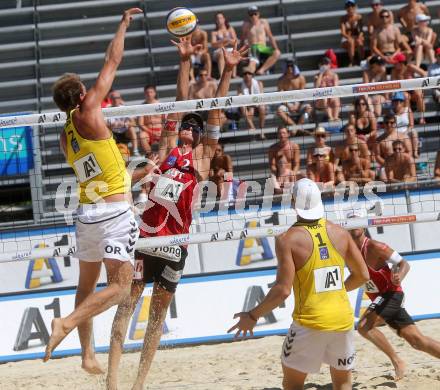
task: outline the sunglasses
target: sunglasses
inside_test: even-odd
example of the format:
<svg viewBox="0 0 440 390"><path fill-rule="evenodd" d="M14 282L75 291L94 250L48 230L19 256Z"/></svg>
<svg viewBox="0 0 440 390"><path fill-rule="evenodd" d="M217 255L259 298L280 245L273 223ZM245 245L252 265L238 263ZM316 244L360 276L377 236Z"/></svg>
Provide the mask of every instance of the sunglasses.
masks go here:
<svg viewBox="0 0 440 390"><path fill-rule="evenodd" d="M258 12L251 12L250 11L249 16L254 16L258 15Z"/></svg>
<svg viewBox="0 0 440 390"><path fill-rule="evenodd" d="M180 127L180 130L188 130L192 129L192 131L197 133L201 133L201 129L198 125L194 125L190 123L187 122L183 122Z"/></svg>
<svg viewBox="0 0 440 390"><path fill-rule="evenodd" d="M326 138L326 135L324 134L317 134L316 136L315 134L316 138Z"/></svg>
<svg viewBox="0 0 440 390"><path fill-rule="evenodd" d="M315 154L314 157L325 157L325 154Z"/></svg>
<svg viewBox="0 0 440 390"><path fill-rule="evenodd" d="M380 18L386 19L384 18L388 18L391 16L388 14L384 15L381 15Z"/></svg>
<svg viewBox="0 0 440 390"><path fill-rule="evenodd" d="M360 150L358 149L350 148L349 151L352 152L357 152Z"/></svg>
<svg viewBox="0 0 440 390"><path fill-rule="evenodd" d="M393 120L388 120L383 122L386 124L393 124L397 123Z"/></svg>
<svg viewBox="0 0 440 390"><path fill-rule="evenodd" d="M357 105L355 106L366 106L368 105L364 102L360 102L355 104Z"/></svg>
<svg viewBox="0 0 440 390"><path fill-rule="evenodd" d="M200 73L199 76L202 77L206 77L209 75L206 73Z"/></svg>
<svg viewBox="0 0 440 390"><path fill-rule="evenodd" d="M374 7L378 7L382 5L381 3L375 3L377 4L372 4L371 7L376 8Z"/></svg>
<svg viewBox="0 0 440 390"><path fill-rule="evenodd" d="M396 152L404 150L401 148L394 148L393 151Z"/></svg>

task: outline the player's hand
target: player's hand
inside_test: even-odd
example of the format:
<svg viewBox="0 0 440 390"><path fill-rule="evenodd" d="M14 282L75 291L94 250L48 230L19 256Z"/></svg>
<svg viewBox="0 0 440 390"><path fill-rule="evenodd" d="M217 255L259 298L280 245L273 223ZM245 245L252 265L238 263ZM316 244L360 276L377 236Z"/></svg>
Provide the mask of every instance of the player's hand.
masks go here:
<svg viewBox="0 0 440 390"><path fill-rule="evenodd" d="M144 167L145 172L147 175L159 170L159 165L158 167L159 159L159 158L157 154L152 154L147 159L147 163Z"/></svg>
<svg viewBox="0 0 440 390"><path fill-rule="evenodd" d="M253 329L256 325L256 321L251 318L248 312L239 312L241 313L236 313L233 318L239 318L239 321L232 327L226 332L229 333L235 330L237 330L235 334L234 339L238 339L242 333L242 337L245 338L247 337L247 333L249 332L250 336L253 337Z"/></svg>
<svg viewBox="0 0 440 390"><path fill-rule="evenodd" d="M186 60L190 59L191 55L192 55L201 50L203 46L201 44L193 45L192 46L191 39L191 35L179 38L179 42L178 42L171 40L171 43L177 47L179 55L182 60Z"/></svg>
<svg viewBox="0 0 440 390"><path fill-rule="evenodd" d="M248 46L244 46L237 50L237 45L238 45L237 41L235 41L233 46L233 50L232 51L228 51L223 47L222 49L224 57L225 63L225 67L229 69L231 69L238 65L238 64L246 58L245 55L247 54L248 50Z"/></svg>
<svg viewBox="0 0 440 390"><path fill-rule="evenodd" d="M126 27L128 28L133 18L133 15L143 13L142 9L138 8L131 8L125 11L124 11L121 23L125 23Z"/></svg>
<svg viewBox="0 0 440 390"><path fill-rule="evenodd" d="M401 281L402 281L399 273L397 272L393 272L391 276L391 282L396 286L397 286L401 285Z"/></svg>

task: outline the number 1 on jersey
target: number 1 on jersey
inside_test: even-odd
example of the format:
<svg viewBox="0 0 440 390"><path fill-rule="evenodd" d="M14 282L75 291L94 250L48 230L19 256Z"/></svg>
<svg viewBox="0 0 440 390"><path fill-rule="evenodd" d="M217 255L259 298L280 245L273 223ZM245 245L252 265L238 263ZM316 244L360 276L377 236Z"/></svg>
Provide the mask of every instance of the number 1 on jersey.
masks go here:
<svg viewBox="0 0 440 390"><path fill-rule="evenodd" d="M318 246L321 247L325 246L327 245L323 242L322 237L320 233L316 233L318 234L315 234L315 236L318 240Z"/></svg>

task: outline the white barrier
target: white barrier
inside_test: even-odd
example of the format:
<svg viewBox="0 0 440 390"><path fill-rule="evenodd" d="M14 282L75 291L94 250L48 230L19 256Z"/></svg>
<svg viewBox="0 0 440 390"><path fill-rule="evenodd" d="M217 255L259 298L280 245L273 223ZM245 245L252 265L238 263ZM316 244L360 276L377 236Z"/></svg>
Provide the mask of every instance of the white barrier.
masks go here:
<svg viewBox="0 0 440 390"><path fill-rule="evenodd" d="M188 344L231 339L232 335L227 335L226 330L235 322L232 318L234 313L252 308L269 290L269 286L275 279L275 268L265 270L183 278L167 315L162 344ZM8 313L0 323L0 361L8 361L41 358L47 341L51 321L54 316L64 316L74 309L74 290L28 294L0 297L0 313ZM406 308L415 319L440 318L440 302L438 298L438 281L440 277L440 252L422 255L412 255L405 257L410 261L411 269L403 284L406 295ZM258 336L285 333L291 321L291 313L293 309L293 295L286 300L285 306L276 309L266 317L259 320L254 333ZM140 348L143 337L142 331L145 327L145 316L148 311L150 288L146 289L130 322L125 343L126 348ZM112 308L94 319L94 333L95 346L98 351L108 350L112 321L116 308ZM60 344L53 356L63 356L81 353L77 332L73 332ZM366 304L362 291L354 291L349 294L354 311L358 315ZM33 326L32 339L28 337Z"/></svg>

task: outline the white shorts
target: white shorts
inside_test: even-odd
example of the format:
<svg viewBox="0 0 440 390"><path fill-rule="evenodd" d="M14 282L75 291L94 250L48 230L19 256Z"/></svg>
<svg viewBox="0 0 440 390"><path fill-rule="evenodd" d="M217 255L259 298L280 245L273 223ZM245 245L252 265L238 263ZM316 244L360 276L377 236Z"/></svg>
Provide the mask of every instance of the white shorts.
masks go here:
<svg viewBox="0 0 440 390"><path fill-rule="evenodd" d="M344 332L328 331L321 331L304 327L293 321L284 341L281 354L281 361L284 366L291 368L304 373L316 373L320 371L321 364L325 363L338 370L350 370L354 368L354 359L355 355L354 342L354 330Z"/></svg>
<svg viewBox="0 0 440 390"><path fill-rule="evenodd" d="M128 202L110 202L99 204L90 204L81 205L78 210L78 217L76 225L76 242L77 250L75 254L80 260L90 262L98 262L105 258L112 259L134 263L134 253L135 245L139 235L139 230L132 207Z"/></svg>

